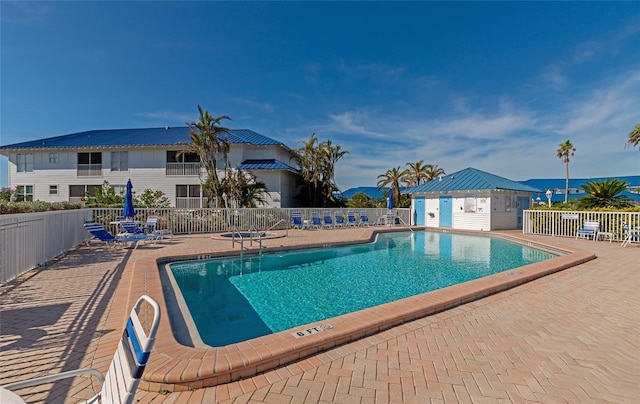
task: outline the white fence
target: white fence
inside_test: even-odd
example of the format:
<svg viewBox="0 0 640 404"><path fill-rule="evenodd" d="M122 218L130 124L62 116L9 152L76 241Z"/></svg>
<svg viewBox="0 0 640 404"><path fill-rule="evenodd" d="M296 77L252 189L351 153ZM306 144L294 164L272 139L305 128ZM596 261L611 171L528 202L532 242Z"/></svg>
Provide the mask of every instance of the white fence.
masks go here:
<svg viewBox="0 0 640 404"><path fill-rule="evenodd" d="M523 233L528 234L535 234L568 237L575 237L578 229L582 227L585 221L598 221L600 225L600 232L609 233L608 236L615 241L622 241L625 235L622 225L623 222L628 224L632 228L636 228L640 227L640 212L608 212L576 211L525 210L523 216Z"/></svg>
<svg viewBox="0 0 640 404"><path fill-rule="evenodd" d="M32 269L43 264L90 237L83 226L84 221L91 219L91 210L84 209L82 210L72 210L48 212L4 215L0 215L0 284L3 284Z"/></svg>
<svg viewBox="0 0 640 404"><path fill-rule="evenodd" d="M122 208L97 208L89 209L20 214L0 215L0 285L5 283L32 269L44 264L64 252L90 238L83 225L85 221L91 220L102 224L115 235L120 231L116 220L122 213ZM247 231L254 227L259 231L290 229L292 221L291 211L300 211L305 220L310 219L312 212L317 212L322 216L323 212L330 212L334 218L336 212L341 211L346 219L347 211L366 212L371 222L375 222L378 217L385 217L386 209L275 209L182 209L170 208L166 209L138 208L134 219L143 223L150 216L156 216L160 218L156 229L169 229L175 234L211 233L231 231L236 226L243 231ZM396 209L397 214L405 223L409 223L410 215L409 209Z"/></svg>
<svg viewBox="0 0 640 404"><path fill-rule="evenodd" d="M293 209L271 208L231 209L210 208L194 209L187 209L167 208L163 209L149 208L136 209L136 221L145 222L150 215L159 217L157 229L169 229L175 234L215 233L231 231L235 226L242 231L247 231L254 226L258 231L290 229L292 223L291 212L296 211L301 212L303 220L310 220L313 212L317 212L322 217L324 212L328 212L335 218L336 212L341 212L346 220L347 212L352 211L356 213L366 212L370 221L375 222L379 218L383 218L388 210L384 209L365 209L315 208ZM122 209L114 208L94 208L93 213L93 220L103 225L112 232L118 232L117 218L122 214ZM403 222L409 224L410 214L410 209L393 209Z"/></svg>

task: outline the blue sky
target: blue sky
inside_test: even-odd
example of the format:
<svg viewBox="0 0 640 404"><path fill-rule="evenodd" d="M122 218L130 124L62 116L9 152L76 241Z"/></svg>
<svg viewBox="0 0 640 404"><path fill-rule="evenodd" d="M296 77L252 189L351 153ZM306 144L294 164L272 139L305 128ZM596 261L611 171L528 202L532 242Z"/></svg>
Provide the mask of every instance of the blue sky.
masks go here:
<svg viewBox="0 0 640 404"><path fill-rule="evenodd" d="M341 190L360 185L375 186L379 175L391 168L422 160L450 173L470 166L515 180L538 178L565 178L564 164L554 155L559 144L569 139L577 150L570 164L570 177L640 175L640 151L624 146L629 132L640 120L640 2L78 2L0 2L0 7L1 36L0 141L1 145L95 129L177 126L197 120L198 103L215 115L230 115L226 127L251 129L298 149L312 132L351 152L337 164L336 181ZM7 185L7 159L0 159L0 185Z"/></svg>

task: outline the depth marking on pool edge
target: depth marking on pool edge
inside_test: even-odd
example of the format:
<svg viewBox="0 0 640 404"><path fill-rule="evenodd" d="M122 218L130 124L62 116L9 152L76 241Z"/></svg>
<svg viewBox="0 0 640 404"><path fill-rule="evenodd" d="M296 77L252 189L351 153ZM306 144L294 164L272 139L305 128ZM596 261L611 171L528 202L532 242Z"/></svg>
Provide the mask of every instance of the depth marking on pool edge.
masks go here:
<svg viewBox="0 0 640 404"><path fill-rule="evenodd" d="M296 331L291 333L296 339L308 336L333 329L334 327L330 324L324 324L317 326L302 330Z"/></svg>

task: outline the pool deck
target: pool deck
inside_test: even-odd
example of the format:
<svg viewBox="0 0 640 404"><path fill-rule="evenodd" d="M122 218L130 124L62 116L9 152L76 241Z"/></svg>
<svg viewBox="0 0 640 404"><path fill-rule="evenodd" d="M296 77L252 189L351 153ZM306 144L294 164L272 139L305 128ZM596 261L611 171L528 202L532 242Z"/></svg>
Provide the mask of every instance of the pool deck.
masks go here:
<svg viewBox="0 0 640 404"><path fill-rule="evenodd" d="M334 329L298 339L285 332L230 347L211 349L188 348L177 344L169 328L168 315L164 315L153 354L136 397L138 402L325 403L525 402L587 402L632 403L640 394L640 247L636 243L622 249L619 243L524 235L515 231L502 233L536 243L556 246L574 252L555 260L552 265L533 265L439 294L434 292L328 321ZM158 300L167 314L156 264L156 258L208 255L231 251L231 242L204 235L176 236L172 241L139 246L136 250L107 248L95 242L75 248L53 262L0 287L0 384L27 378L27 374L41 375L90 366L106 371L134 298L145 292ZM264 241L267 250L304 245L322 245L369 239L374 228L323 230L291 230L288 237ZM73 381L20 391L30 402L73 402L93 396L95 382L80 377ZM517 284L545 272L550 274L505 291L504 284Z"/></svg>

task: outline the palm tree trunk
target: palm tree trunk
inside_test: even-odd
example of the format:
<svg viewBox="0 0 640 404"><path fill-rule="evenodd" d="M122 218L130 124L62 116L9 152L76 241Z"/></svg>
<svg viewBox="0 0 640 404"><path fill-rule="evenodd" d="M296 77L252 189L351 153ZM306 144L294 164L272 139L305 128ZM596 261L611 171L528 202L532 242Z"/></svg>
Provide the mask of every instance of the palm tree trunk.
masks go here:
<svg viewBox="0 0 640 404"><path fill-rule="evenodd" d="M568 201L569 180L569 164L570 163L566 162L566 173L565 192L565 196L564 203L566 204Z"/></svg>

